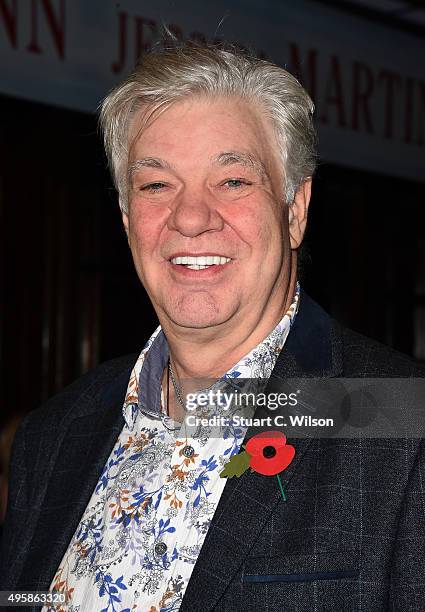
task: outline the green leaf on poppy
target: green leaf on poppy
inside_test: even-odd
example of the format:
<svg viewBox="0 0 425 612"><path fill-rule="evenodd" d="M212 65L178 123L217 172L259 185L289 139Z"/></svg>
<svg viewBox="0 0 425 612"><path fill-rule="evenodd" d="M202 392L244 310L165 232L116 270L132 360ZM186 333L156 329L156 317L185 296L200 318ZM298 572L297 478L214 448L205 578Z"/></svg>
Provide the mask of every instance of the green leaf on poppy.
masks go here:
<svg viewBox="0 0 425 612"><path fill-rule="evenodd" d="M226 463L223 470L220 474L220 478L231 478L235 476L239 477L248 469L251 456L245 451L240 453L232 456L228 463Z"/></svg>

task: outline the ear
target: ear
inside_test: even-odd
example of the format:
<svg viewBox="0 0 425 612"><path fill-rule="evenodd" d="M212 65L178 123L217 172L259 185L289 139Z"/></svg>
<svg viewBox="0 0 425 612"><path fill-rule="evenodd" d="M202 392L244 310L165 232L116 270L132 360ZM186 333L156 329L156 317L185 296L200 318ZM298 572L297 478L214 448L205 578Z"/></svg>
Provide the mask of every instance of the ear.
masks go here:
<svg viewBox="0 0 425 612"><path fill-rule="evenodd" d="M122 211L122 219L127 238L129 241L129 222L128 215L126 212Z"/></svg>
<svg viewBox="0 0 425 612"><path fill-rule="evenodd" d="M312 179L308 177L298 189L295 195L294 201L289 205L288 212L289 230L291 245L293 250L299 247L303 239L306 227L307 221L308 208L311 196Z"/></svg>

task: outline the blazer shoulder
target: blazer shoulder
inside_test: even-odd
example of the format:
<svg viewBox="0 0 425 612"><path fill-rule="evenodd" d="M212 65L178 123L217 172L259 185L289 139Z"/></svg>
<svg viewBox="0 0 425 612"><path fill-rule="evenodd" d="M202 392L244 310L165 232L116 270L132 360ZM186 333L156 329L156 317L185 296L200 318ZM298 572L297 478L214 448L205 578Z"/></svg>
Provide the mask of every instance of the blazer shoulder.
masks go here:
<svg viewBox="0 0 425 612"><path fill-rule="evenodd" d="M279 356L272 374L279 378L290 376L297 377L310 376L321 377L367 377L371 378L384 377L425 377L425 365L385 345L364 336L342 325L332 317L304 291L301 289L300 307L284 347Z"/></svg>
<svg viewBox="0 0 425 612"><path fill-rule="evenodd" d="M344 376L379 377L425 377L425 365L409 356L402 353L390 347L350 329L340 326L343 345Z"/></svg>
<svg viewBox="0 0 425 612"><path fill-rule="evenodd" d="M63 422L68 419L70 411L74 418L87 415L96 410L98 405L102 403L102 397L108 398L108 403L115 394L118 398L123 397L127 386L131 371L138 358L138 354L131 354L104 362L88 372L69 385L59 393L48 400L39 408L29 413L24 419L23 425L28 433L34 433L38 431L60 427Z"/></svg>

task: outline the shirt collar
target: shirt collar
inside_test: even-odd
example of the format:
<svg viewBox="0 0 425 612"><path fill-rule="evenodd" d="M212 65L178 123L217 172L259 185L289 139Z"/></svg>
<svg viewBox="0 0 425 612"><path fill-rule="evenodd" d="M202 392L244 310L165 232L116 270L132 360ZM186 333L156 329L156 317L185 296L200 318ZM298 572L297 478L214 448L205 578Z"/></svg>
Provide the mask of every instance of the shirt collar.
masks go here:
<svg viewBox="0 0 425 612"><path fill-rule="evenodd" d="M138 409L152 418L169 418L162 412L161 403L161 379L169 357L169 352L167 340L160 326L159 326L152 335L139 356L131 374L123 409L123 415L128 428L133 429ZM224 374L223 379L236 378L269 378L279 354L283 347L290 330L294 322L299 305L300 293L300 287L297 281L294 299L288 310L270 334L228 371Z"/></svg>

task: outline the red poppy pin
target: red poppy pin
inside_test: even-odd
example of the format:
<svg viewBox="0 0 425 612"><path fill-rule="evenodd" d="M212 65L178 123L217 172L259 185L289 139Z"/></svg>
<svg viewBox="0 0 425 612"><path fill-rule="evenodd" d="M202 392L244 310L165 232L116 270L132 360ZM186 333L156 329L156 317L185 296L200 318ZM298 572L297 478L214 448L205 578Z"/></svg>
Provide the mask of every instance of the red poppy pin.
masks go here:
<svg viewBox="0 0 425 612"><path fill-rule="evenodd" d="M245 446L243 451L233 456L219 475L223 478L231 478L235 476L239 477L249 468L255 472L268 476L277 476L279 487L283 498L286 502L286 498L280 478L280 474L292 461L295 455L295 447L286 444L286 437L282 432L278 431L261 432L249 439Z"/></svg>

